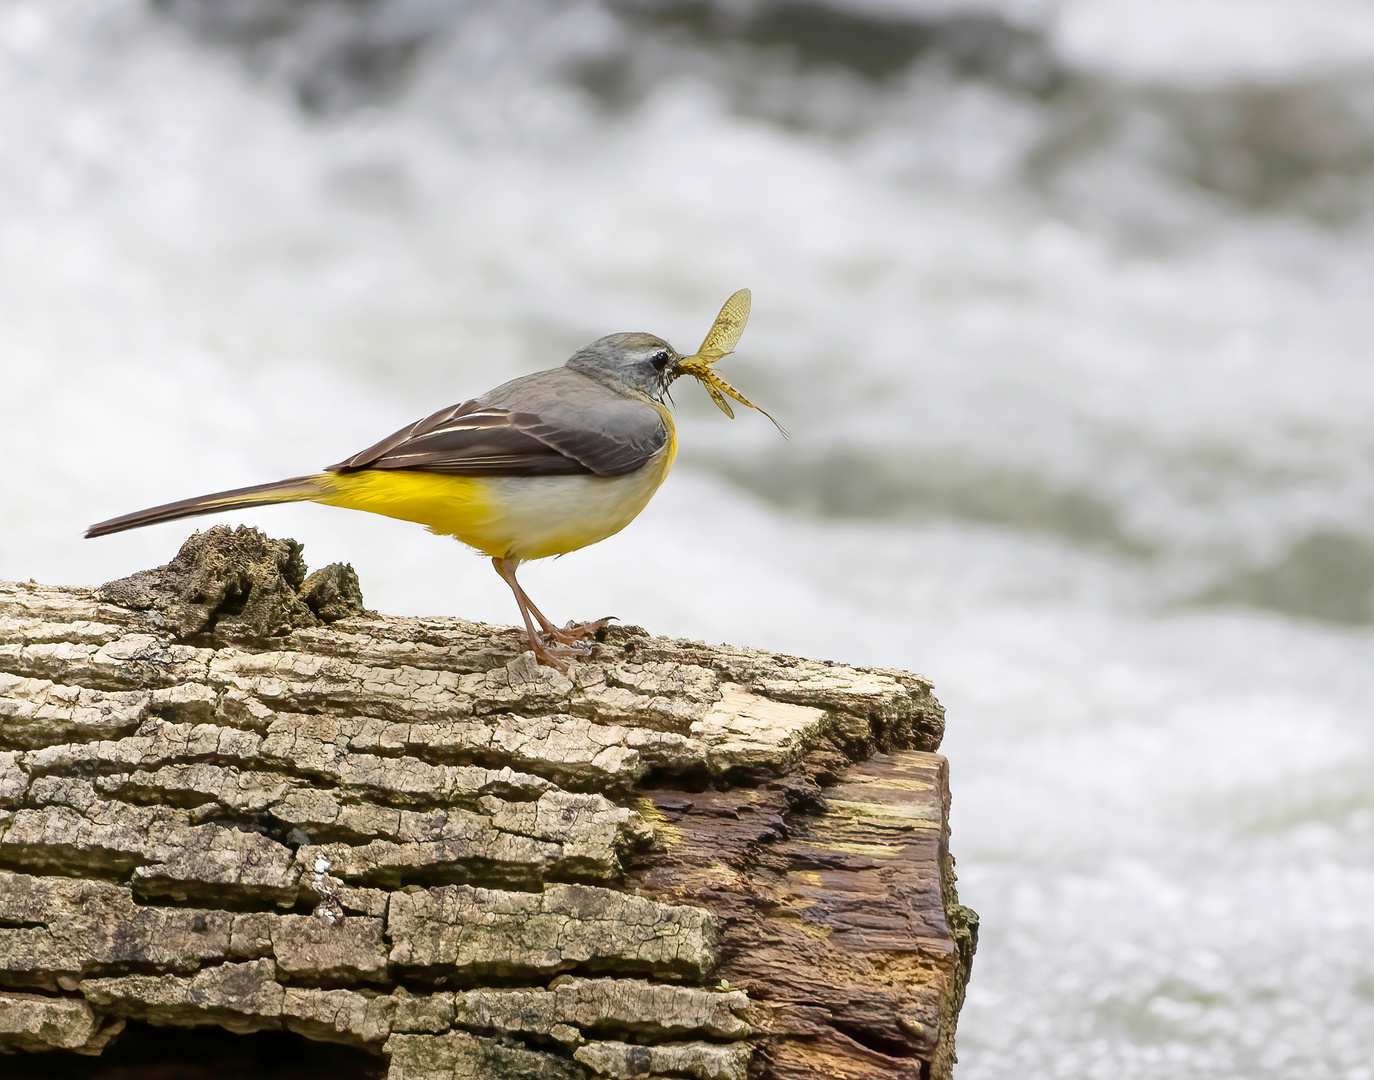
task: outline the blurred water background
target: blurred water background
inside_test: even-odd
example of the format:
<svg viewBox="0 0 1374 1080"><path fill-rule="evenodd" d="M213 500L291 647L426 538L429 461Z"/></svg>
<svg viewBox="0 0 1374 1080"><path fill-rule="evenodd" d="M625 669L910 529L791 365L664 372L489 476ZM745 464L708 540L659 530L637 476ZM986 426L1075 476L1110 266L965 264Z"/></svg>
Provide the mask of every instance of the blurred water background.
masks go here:
<svg viewBox="0 0 1374 1080"><path fill-rule="evenodd" d="M985 922L959 1038L961 1080L1374 1077L1374 7L1368 0L600 0L161 0L6 0L0 22L0 576L89 585L167 560L189 530L186 522L85 543L86 523L156 502L317 469L422 414L564 357L601 333L646 329L692 349L730 291L752 287L755 316L725 375L791 429L789 442L747 409L728 422L693 384L677 387L682 449L674 476L635 525L599 547L525 570L529 590L556 619L613 613L654 631L926 672L948 709L961 894ZM374 608L514 621L512 598L484 561L415 527L314 506L264 509L234 518L304 541L311 566L352 561Z"/></svg>

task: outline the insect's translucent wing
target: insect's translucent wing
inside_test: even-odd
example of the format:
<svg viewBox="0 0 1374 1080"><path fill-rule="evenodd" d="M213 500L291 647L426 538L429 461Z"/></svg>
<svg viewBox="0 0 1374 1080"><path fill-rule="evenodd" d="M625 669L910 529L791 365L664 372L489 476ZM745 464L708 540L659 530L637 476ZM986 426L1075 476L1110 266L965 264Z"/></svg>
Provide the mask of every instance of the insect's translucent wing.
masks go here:
<svg viewBox="0 0 1374 1080"><path fill-rule="evenodd" d="M751 311L751 291L746 288L737 291L724 303L713 325L696 354L707 363L712 363L734 351L746 326Z"/></svg>

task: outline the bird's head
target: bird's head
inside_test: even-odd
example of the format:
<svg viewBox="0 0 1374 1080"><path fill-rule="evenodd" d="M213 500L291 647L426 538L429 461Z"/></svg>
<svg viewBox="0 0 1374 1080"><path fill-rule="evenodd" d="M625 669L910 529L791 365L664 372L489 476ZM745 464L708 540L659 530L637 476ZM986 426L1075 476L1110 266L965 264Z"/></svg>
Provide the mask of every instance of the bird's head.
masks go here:
<svg viewBox="0 0 1374 1080"><path fill-rule="evenodd" d="M613 334L600 338L579 350L566 362L566 366L617 390L628 388L645 394L660 402L668 387L680 373L679 364L681 357L672 346L660 338L647 333L634 332Z"/></svg>

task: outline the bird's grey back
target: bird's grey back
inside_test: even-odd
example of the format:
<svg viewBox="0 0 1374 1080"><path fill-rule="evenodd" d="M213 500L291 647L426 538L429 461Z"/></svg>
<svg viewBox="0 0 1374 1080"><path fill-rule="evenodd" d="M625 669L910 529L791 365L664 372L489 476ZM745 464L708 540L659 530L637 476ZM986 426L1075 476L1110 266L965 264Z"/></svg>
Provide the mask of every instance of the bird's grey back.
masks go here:
<svg viewBox="0 0 1374 1080"><path fill-rule="evenodd" d="M478 399L478 406L537 416L538 424L525 420L524 430L577 460L586 462L592 471L601 475L618 475L642 467L668 440L664 419L656 407L639 397L622 393L575 368L566 366L521 377L499 386Z"/></svg>

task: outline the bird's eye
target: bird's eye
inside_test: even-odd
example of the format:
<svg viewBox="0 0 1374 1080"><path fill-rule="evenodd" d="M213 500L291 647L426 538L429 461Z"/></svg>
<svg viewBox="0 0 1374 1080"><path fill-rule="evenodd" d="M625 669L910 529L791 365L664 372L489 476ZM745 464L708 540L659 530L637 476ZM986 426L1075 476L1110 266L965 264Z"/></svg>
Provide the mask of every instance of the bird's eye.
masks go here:
<svg viewBox="0 0 1374 1080"><path fill-rule="evenodd" d="M651 357L651 362L657 371L663 371L666 367L670 358L669 354L665 351L661 350Z"/></svg>

